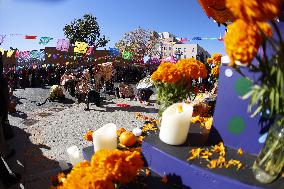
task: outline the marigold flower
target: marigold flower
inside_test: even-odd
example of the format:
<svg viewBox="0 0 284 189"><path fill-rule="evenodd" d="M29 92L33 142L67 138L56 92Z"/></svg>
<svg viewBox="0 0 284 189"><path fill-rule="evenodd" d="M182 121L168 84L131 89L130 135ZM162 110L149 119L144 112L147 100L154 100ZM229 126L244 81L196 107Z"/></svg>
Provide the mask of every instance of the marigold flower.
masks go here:
<svg viewBox="0 0 284 189"><path fill-rule="evenodd" d="M218 53L214 53L212 57L213 61L213 63L217 66L221 64L221 59L223 55Z"/></svg>
<svg viewBox="0 0 284 189"><path fill-rule="evenodd" d="M177 62L177 65L179 69L183 76L189 80L196 79L200 78L198 77L205 78L207 77L207 70L205 65L201 62L193 58L188 58L186 59L182 59Z"/></svg>
<svg viewBox="0 0 284 189"><path fill-rule="evenodd" d="M281 0L239 0L235 1L231 0L226 0L226 5L233 14L237 19L241 19L245 21L255 22L256 21L260 21L273 20L280 14L281 6Z"/></svg>
<svg viewBox="0 0 284 189"><path fill-rule="evenodd" d="M219 66L216 66L211 69L211 74L215 76L219 75Z"/></svg>
<svg viewBox="0 0 284 189"><path fill-rule="evenodd" d="M86 139L88 141L92 142L93 140L93 136L92 136L94 132L95 131L90 130L89 132L88 130L86 134L85 132L84 139Z"/></svg>
<svg viewBox="0 0 284 189"><path fill-rule="evenodd" d="M257 52L259 47L262 43L264 39L264 35L269 37L272 33L272 30L270 26L266 23L261 23L259 22L255 24L249 24L242 20L237 20L232 24L228 26L228 32L224 38L225 46L226 51L229 56L231 61L230 65L234 65L235 61L239 61L244 64L250 64Z"/></svg>
<svg viewBox="0 0 284 189"><path fill-rule="evenodd" d="M207 15L208 17L212 17L216 22L220 23L224 23L228 21L232 21L234 20L234 16L233 15L227 7L226 8L225 0L198 0L199 3Z"/></svg>
<svg viewBox="0 0 284 189"><path fill-rule="evenodd" d="M242 156L243 155L243 151L240 147L237 151L238 155Z"/></svg>
<svg viewBox="0 0 284 189"><path fill-rule="evenodd" d="M97 169L89 165L91 164L87 162L83 162L76 165L67 176L66 180L63 183L63 185L58 187L58 188L67 189L83 189L87 188L98 189L114 189L114 186L108 174L102 169Z"/></svg>
<svg viewBox="0 0 284 189"><path fill-rule="evenodd" d="M138 171L143 167L143 161L140 153L136 151L131 152L129 151L121 151L116 149L114 150L101 150L95 153L91 160L91 166L99 168L103 170L108 174L110 175L111 179L119 183L125 184L126 183L130 182L136 176Z"/></svg>
<svg viewBox="0 0 284 189"><path fill-rule="evenodd" d="M208 64L212 64L213 62L213 58L207 58L207 62Z"/></svg>

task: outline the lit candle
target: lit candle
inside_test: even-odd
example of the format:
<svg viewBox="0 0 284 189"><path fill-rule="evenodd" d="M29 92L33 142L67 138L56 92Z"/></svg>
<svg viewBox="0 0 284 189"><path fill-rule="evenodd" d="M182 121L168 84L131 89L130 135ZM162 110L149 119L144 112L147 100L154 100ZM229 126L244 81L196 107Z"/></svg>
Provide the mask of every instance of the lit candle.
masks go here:
<svg viewBox="0 0 284 189"><path fill-rule="evenodd" d="M117 133L116 135L117 128L115 124L111 123L109 123L100 128L93 133L93 138L94 150L95 152L101 149L116 149L117 147Z"/></svg>
<svg viewBox="0 0 284 189"><path fill-rule="evenodd" d="M81 155L80 151L78 147L74 145L75 146L72 146L68 148L67 149L67 153L69 157L70 161L70 162L73 166L82 161L83 159Z"/></svg>
<svg viewBox="0 0 284 189"><path fill-rule="evenodd" d="M191 105L184 103L176 103L167 108L163 113L162 116L161 126L159 136L161 141L171 145L180 145L184 143L186 141L189 129L193 111L193 107Z"/></svg>

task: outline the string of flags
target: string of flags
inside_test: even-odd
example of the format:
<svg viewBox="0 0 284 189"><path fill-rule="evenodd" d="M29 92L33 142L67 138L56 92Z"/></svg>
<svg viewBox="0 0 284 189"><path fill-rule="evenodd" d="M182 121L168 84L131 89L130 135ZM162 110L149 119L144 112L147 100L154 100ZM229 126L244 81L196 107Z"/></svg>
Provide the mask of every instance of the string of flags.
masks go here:
<svg viewBox="0 0 284 189"><path fill-rule="evenodd" d="M217 40L222 41L223 39L223 37L203 37L195 36L197 37L187 38L177 38L179 42L184 43L197 40ZM39 36L33 35L16 34L2 35L4 34L0 35L0 46L3 42L4 43L6 37L21 36L22 36L27 40L37 40ZM55 39L52 37L42 36L44 37L39 37L39 41L38 43L42 45L46 45L51 41ZM62 45L65 47L65 48L62 49L62 51L66 51L66 45L67 46L69 46L69 41L66 39L58 39L58 40L57 44ZM80 45L84 45L86 44L82 44ZM79 51L81 51L80 49ZM68 52L68 49L67 50ZM83 51L84 53L84 50Z"/></svg>
<svg viewBox="0 0 284 189"><path fill-rule="evenodd" d="M20 51L16 49L11 49L7 51L7 57L12 57L15 51L15 57L19 59L21 61L27 61L30 59L37 59L44 60L46 54L43 50L37 51L38 50L28 51ZM11 34L7 35L0 35L0 45L4 43L4 42L7 37L18 36L22 36L27 40L39 40L38 44L42 45L46 45L51 42L54 38L46 36L40 37L33 35L14 34ZM78 41L76 41L74 47L74 53L83 54L85 54L85 56L92 55L94 47L89 47L87 43ZM56 47L57 51L68 52L70 45L70 41L67 39L58 39L57 42ZM177 38L178 42L182 43L185 43L190 41L201 40L214 40L223 41L223 36L222 38L220 34L220 37L216 38L203 37L183 38ZM132 60L134 56L133 56L132 52L127 51L123 51L122 53L121 51L122 58L128 60ZM109 56L114 57L121 55L119 49L115 48L109 48ZM56 54L50 55L52 54L47 54L47 57L51 57L55 59L58 58ZM4 53L5 50L0 48L0 52ZM173 45L177 43L177 42L169 42Z"/></svg>

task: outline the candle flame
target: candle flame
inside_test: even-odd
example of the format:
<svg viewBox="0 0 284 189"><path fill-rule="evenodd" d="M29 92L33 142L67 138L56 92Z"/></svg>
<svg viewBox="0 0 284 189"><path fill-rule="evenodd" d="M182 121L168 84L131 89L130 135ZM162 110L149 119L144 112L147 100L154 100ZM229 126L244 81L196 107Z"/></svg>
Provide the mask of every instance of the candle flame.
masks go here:
<svg viewBox="0 0 284 189"><path fill-rule="evenodd" d="M183 112L183 108L182 105L178 105L177 107L178 113L182 113Z"/></svg>

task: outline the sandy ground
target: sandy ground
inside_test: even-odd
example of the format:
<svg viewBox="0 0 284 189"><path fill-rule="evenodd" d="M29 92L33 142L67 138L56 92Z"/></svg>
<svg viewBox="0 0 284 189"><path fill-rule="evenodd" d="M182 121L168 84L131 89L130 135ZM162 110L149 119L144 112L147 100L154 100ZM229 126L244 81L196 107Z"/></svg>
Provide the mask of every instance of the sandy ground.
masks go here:
<svg viewBox="0 0 284 189"><path fill-rule="evenodd" d="M23 177L21 184L13 187L14 188L39 189L49 188L50 184L50 176L55 175L60 171L68 168L69 161L66 150L70 146L75 145L82 149L93 144L83 139L84 133L89 130L95 130L108 123L114 123L119 127L123 127L130 130L142 124L134 118L135 112L140 112L145 115L156 118L159 107L155 103L155 94L151 98L151 103L148 107L139 102L128 99L116 99L104 100L102 107L90 106L91 111L84 111L85 105L75 103L73 98L67 95L67 99L64 103L48 102L44 105L39 107L35 105L38 102L43 102L48 95L50 89L19 89L13 93L18 101L17 112L9 116L10 123L13 127L15 133L15 137L7 142L16 150L16 155L11 159L8 162L12 170L21 173ZM129 104L131 107L118 107L116 103L122 103Z"/></svg>

